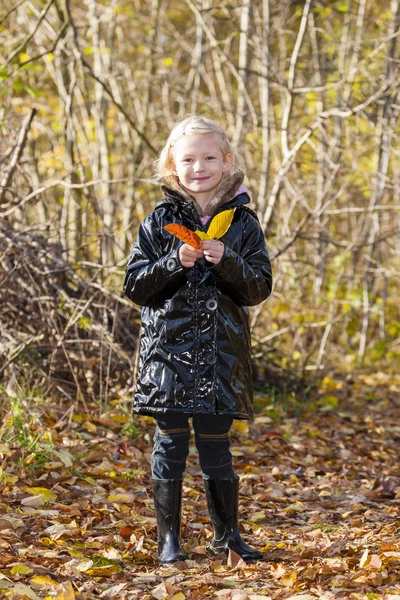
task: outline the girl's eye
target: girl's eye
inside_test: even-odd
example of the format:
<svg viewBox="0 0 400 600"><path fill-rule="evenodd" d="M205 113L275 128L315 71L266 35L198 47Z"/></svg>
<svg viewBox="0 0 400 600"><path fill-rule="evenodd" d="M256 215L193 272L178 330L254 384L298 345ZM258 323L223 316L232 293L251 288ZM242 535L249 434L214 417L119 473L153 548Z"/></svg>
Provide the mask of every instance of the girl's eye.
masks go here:
<svg viewBox="0 0 400 600"><path fill-rule="evenodd" d="M190 162L193 160L191 158L187 158L182 161L184 162Z"/></svg>
<svg viewBox="0 0 400 600"><path fill-rule="evenodd" d="M216 158L213 156L209 156L208 155L207 160L212 160Z"/></svg>

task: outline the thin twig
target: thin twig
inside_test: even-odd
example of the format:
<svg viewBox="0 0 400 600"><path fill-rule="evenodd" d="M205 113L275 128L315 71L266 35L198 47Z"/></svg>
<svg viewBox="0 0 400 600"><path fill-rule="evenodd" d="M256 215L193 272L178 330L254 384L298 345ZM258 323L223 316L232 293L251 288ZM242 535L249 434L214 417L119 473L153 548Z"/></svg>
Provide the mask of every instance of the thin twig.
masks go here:
<svg viewBox="0 0 400 600"><path fill-rule="evenodd" d="M37 111L34 107L27 116L26 116L19 134L18 140L10 163L5 172L3 179L0 184L0 204L2 203L5 193L10 185L14 171L20 159L27 141L28 132L30 128L33 119Z"/></svg>
<svg viewBox="0 0 400 600"><path fill-rule="evenodd" d="M54 0L48 0L47 4L46 4L41 13L37 23L33 30L18 46L11 54L6 61L5 66L7 66L20 51L24 49L29 42L33 37L40 26L52 4L53 4Z"/></svg>

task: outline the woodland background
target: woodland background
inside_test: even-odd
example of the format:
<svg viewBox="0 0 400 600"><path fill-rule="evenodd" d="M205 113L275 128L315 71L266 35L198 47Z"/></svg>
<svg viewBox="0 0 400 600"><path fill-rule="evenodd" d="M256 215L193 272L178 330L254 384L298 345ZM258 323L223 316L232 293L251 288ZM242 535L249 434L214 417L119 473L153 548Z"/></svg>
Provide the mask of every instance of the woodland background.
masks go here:
<svg viewBox="0 0 400 600"><path fill-rule="evenodd" d="M8 597L50 597L187 598L274 598L355 598L400 598L398 532L400 491L399 448L400 269L400 151L399 142L400 0L147 0L2 0L0 10L0 548L0 593ZM221 122L241 154L254 207L264 228L275 276L273 297L251 310L257 418L253 424L237 423L232 435L233 451L243 481L247 520L243 531L269 555L269 562L255 568L206 560L207 520L196 464L189 463L184 527L196 560L167 580L155 568L155 520L148 493L152 424L148 418L130 418L140 320L139 309L121 295L125 265L139 225L160 198L152 167L176 118L196 112Z"/></svg>
<svg viewBox="0 0 400 600"><path fill-rule="evenodd" d="M398 127L400 106L399 75L399 2L358 0L328 1L245 1L241 3L184 0L180 3L157 0L149 2L112 0L107 2L59 0L3 2L0 23L1 63L1 149L0 216L3 229L41 236L59 248L48 247L49 261L56 252L81 277L103 286L120 298L124 267L139 224L160 197L159 187L152 181L152 166L175 119L189 113L199 113L220 121L242 155L253 204L264 227L275 275L274 296L252 312L254 355L302 373L332 366L348 373L358 367L390 369L399 358L400 324L398 296L399 282L399 247L400 163ZM19 330L12 334L27 353L28 331ZM25 295L2 282L1 293ZM78 318L93 319L81 305Z"/></svg>

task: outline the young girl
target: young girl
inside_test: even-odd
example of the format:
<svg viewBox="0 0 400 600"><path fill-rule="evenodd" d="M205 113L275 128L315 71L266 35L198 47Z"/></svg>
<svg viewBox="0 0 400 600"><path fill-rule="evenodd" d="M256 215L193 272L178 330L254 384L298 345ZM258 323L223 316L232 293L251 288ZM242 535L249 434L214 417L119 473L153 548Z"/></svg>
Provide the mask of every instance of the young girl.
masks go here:
<svg viewBox="0 0 400 600"><path fill-rule="evenodd" d="M260 559L263 554L245 544L238 531L238 478L233 471L229 435L233 419L248 419L253 415L249 315L247 307L260 303L270 295L272 282L271 267L262 230L255 213L246 207L250 199L243 184L243 173L235 168L235 156L225 133L218 124L200 116L188 116L175 124L157 163L158 173L166 185L162 187L164 197L142 223L126 269L124 292L135 303L142 306L142 325L139 372L133 411L142 414L151 414L157 423L151 462L154 499L158 530L158 552L160 564L166 564L187 558L180 545L182 481L189 449L190 432L189 417L192 417L195 439L205 486L206 497L214 533L210 548L217 553L232 549L245 560ZM207 231L213 216L235 208L230 226L221 239L202 240L200 249L195 249L167 232L164 227L172 223L184 225L193 230Z"/></svg>

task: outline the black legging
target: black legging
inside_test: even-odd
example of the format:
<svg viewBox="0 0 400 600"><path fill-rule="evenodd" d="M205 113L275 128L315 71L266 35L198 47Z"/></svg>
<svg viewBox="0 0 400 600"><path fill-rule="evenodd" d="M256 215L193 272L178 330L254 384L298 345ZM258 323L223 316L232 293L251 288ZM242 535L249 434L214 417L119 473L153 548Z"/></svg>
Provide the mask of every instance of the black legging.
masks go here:
<svg viewBox="0 0 400 600"><path fill-rule="evenodd" d="M186 461L189 451L190 429L189 420L190 416L183 413L166 413L162 415L153 415L157 425L154 437L154 442L151 459L152 479L182 479L186 466ZM233 417L229 415L219 415L197 414L192 417L196 445L199 455L201 470L205 479L213 479L234 478L235 474L232 465L232 456L229 449L230 445L229 431L233 421Z"/></svg>

